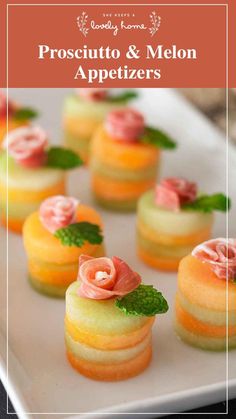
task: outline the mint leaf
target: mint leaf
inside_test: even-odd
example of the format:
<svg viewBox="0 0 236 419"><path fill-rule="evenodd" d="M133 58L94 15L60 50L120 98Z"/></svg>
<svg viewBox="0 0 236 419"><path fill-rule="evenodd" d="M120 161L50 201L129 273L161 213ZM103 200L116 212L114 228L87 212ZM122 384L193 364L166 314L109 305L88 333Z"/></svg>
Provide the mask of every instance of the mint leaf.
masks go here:
<svg viewBox="0 0 236 419"><path fill-rule="evenodd" d="M138 97L138 94L136 92L129 90L131 91L126 91L117 95L113 96L112 95L107 98L106 100L110 101L108 102L116 103L123 102L127 102Z"/></svg>
<svg viewBox="0 0 236 419"><path fill-rule="evenodd" d="M176 148L177 145L168 135L161 131L155 128L150 127L146 127L143 136L139 139L141 142L155 146L159 148L166 149L172 149Z"/></svg>
<svg viewBox="0 0 236 419"><path fill-rule="evenodd" d="M98 225L87 222L80 222L71 224L66 227L57 230L53 235L59 239L60 239L61 243L66 246L73 246L82 247L86 241L92 244L101 244L103 240L103 236L102 236L100 227Z"/></svg>
<svg viewBox="0 0 236 419"><path fill-rule="evenodd" d="M217 194L209 195L203 195L201 196L191 203L185 204L182 207L183 209L200 211L208 213L214 211L214 210L219 211L225 212L230 209L231 205L231 200L223 194L221 193L215 193Z"/></svg>
<svg viewBox="0 0 236 419"><path fill-rule="evenodd" d="M49 167L54 168L58 168L64 170L72 169L80 166L84 163L83 162L79 156L73 151L72 150L57 146L50 148L47 153L47 159L46 166Z"/></svg>
<svg viewBox="0 0 236 419"><path fill-rule="evenodd" d="M19 120L19 121L31 119L35 118L38 114L36 111L30 108L20 108L16 110L15 109L14 115L14 119Z"/></svg>
<svg viewBox="0 0 236 419"><path fill-rule="evenodd" d="M159 314L167 312L169 307L167 302L161 293L155 289L152 285L148 285L140 284L135 290L121 298L116 300L115 305L127 315L144 316L150 317Z"/></svg>

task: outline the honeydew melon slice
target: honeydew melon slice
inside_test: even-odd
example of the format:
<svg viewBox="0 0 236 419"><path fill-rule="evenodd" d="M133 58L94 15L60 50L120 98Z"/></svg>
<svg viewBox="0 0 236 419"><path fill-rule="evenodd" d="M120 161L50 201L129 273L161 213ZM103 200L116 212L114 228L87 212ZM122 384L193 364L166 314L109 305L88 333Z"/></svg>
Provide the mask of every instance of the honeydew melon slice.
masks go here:
<svg viewBox="0 0 236 419"><path fill-rule="evenodd" d="M150 179L156 179L157 173L157 166L155 165L140 169L140 170L136 169L130 170L125 168L123 169L113 167L101 162L95 158L90 159L90 166L92 171L96 174L96 173L103 176L114 179L132 181L136 181Z"/></svg>
<svg viewBox="0 0 236 419"><path fill-rule="evenodd" d="M75 356L67 349L67 356L70 363L74 369L85 376L95 380L104 381L115 381L127 379L135 376L141 373L147 367L151 360L152 352L152 348L150 344L145 350L134 358L130 360L117 364L104 364L87 361L79 358Z"/></svg>
<svg viewBox="0 0 236 419"><path fill-rule="evenodd" d="M177 334L183 341L192 346L197 347L204 350L217 351L224 351L226 348L226 339L224 338L211 338L200 336L190 332L183 327L182 326L178 321L175 321L175 330ZM231 349L236 348L236 336L232 337L229 337L228 342L228 348Z"/></svg>
<svg viewBox="0 0 236 419"><path fill-rule="evenodd" d="M63 140L65 147L66 147L72 150L76 153L77 153L84 163L87 163L89 159L90 145L90 134L87 139L80 136L76 136L76 135L65 131L64 136L64 140Z"/></svg>
<svg viewBox="0 0 236 419"><path fill-rule="evenodd" d="M175 305L175 313L177 321L187 330L195 334L211 338L225 338L227 333L226 325L216 325L199 320L183 308L178 298L176 298ZM228 336L231 337L236 336L236 326L228 326Z"/></svg>
<svg viewBox="0 0 236 419"><path fill-rule="evenodd" d="M163 234L181 236L189 235L207 228L211 227L213 220L213 214L187 210L183 210L176 212L158 207L155 202L154 195L154 190L149 191L144 193L138 203L138 218L149 227L158 233Z"/></svg>
<svg viewBox="0 0 236 419"><path fill-rule="evenodd" d="M90 119L94 119L98 121L102 122L109 111L125 106L126 102L120 102L119 105L117 103L113 103L109 101L87 101L80 97L76 95L69 95L66 99L64 105L64 117L70 117L77 116L81 118L88 118L88 124Z"/></svg>
<svg viewBox="0 0 236 419"><path fill-rule="evenodd" d="M149 319L143 316L128 316L115 306L115 299L101 300L95 300L78 297L78 290L80 285L79 280L70 285L66 293L66 315L70 321L75 322L80 329L95 334L110 335L110 336L128 333L141 328Z"/></svg>
<svg viewBox="0 0 236 419"><path fill-rule="evenodd" d="M185 310L197 319L203 322L219 326L222 326L227 324L227 320L226 311L219 311L210 309L190 303L186 297L178 290L177 294L177 298L184 309ZM232 311L231 310L228 314L228 325L236 326L236 310Z"/></svg>
<svg viewBox="0 0 236 419"><path fill-rule="evenodd" d="M190 253L194 246L190 245L169 245L159 244L146 238L138 231L137 237L138 245L141 249L145 250L149 255L158 257L160 258L175 259L179 260L185 256Z"/></svg>
<svg viewBox="0 0 236 419"><path fill-rule="evenodd" d="M52 186L62 181L64 177L64 172L61 170L43 167L33 169L25 168L17 164L11 156L7 156L6 150L0 153L0 181L3 185L7 185L7 160L8 162L8 188L22 189L26 191L35 190L41 190Z"/></svg>
<svg viewBox="0 0 236 419"><path fill-rule="evenodd" d="M137 356L144 351L151 342L151 335L150 333L145 337L143 341L134 346L130 348L121 349L105 350L97 349L80 342L74 341L68 333L65 334L66 345L68 349L75 356L87 360L91 362L109 364L118 364L129 360Z"/></svg>

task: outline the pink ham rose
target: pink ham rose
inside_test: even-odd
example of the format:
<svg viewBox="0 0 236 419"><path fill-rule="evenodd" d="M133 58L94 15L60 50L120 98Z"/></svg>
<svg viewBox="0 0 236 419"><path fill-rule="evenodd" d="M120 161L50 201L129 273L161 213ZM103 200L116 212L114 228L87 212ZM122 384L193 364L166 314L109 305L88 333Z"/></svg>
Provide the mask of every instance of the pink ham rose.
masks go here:
<svg viewBox="0 0 236 419"><path fill-rule="evenodd" d="M6 118L7 114L7 99L3 92L0 92L0 118ZM15 105L12 102L8 101L8 117L10 117L13 113L15 109Z"/></svg>
<svg viewBox="0 0 236 419"><path fill-rule="evenodd" d="M69 197L58 195L49 198L43 201L40 207L39 212L39 217L42 224L50 233L54 234L58 229L66 227L71 224L76 223L76 211L79 201L73 197Z"/></svg>
<svg viewBox="0 0 236 419"><path fill-rule="evenodd" d="M161 181L160 184L156 186L155 195L155 202L158 206L175 211L180 211L181 205L192 202L196 199L197 195L197 187L196 183L190 182L183 178L171 177L173 178L166 178Z"/></svg>
<svg viewBox="0 0 236 419"><path fill-rule="evenodd" d="M3 144L4 148L8 148L9 155L13 157L16 162L20 165L27 168L36 168L41 166L45 163L46 159L46 148L48 144L47 137L45 131L38 127L28 127L24 126L16 129L10 132L5 138Z"/></svg>
<svg viewBox="0 0 236 419"><path fill-rule="evenodd" d="M85 255L81 255L79 259L79 267L78 280L81 281L81 285L78 291L79 296L81 297L93 299L99 299L103 300L118 296L123 296L131 292L138 287L141 282L141 277L135 272L122 260L117 257L108 258L106 257L95 258Z"/></svg>
<svg viewBox="0 0 236 419"><path fill-rule="evenodd" d="M84 98L86 100L94 102L102 101L106 100L106 99L108 95L108 89L92 88L85 88L83 89L76 89L76 91L80 97Z"/></svg>
<svg viewBox="0 0 236 419"><path fill-rule="evenodd" d="M115 110L109 113L106 118L105 123L105 128L109 135L113 137L118 140L131 141L137 141L144 132L145 124L143 115L137 111L129 108L124 108L126 109Z"/></svg>
<svg viewBox="0 0 236 419"><path fill-rule="evenodd" d="M192 255L204 263L208 263L211 269L220 279L236 280L236 239L230 239L220 238L207 241L199 245L192 251Z"/></svg>

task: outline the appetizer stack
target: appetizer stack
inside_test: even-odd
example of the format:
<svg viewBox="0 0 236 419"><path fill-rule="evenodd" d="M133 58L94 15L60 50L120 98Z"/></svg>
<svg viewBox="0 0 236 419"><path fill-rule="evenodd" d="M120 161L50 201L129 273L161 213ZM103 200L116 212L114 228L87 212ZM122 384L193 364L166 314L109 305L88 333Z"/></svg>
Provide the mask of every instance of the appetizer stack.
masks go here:
<svg viewBox="0 0 236 419"><path fill-rule="evenodd" d="M145 193L140 199L138 203L137 218L137 228L138 250L139 257L146 263L151 266L158 269L168 271L177 271L180 260L190 252L199 243L210 238L213 224L213 211L227 211L231 205L229 199L220 193L211 195L199 194L197 184L182 178L165 178L156 187L156 188Z"/></svg>
<svg viewBox="0 0 236 419"><path fill-rule="evenodd" d="M0 154L0 192L2 197L0 206L2 222L8 225L8 228L16 232L20 233L24 222L27 216L38 209L43 199L54 195L66 193L65 176L65 172L70 169L81 166L82 161L75 153L70 150L59 147L50 147L48 141L46 132L42 128L33 126L28 127L22 127L11 131L5 139L3 145L4 150Z"/></svg>
<svg viewBox="0 0 236 419"><path fill-rule="evenodd" d="M224 350L227 348L236 348L236 285L235 281L236 275L236 239L231 239L227 240L223 238L219 238L204 242L196 247L191 254L185 257L180 263L178 277L178 289L176 297L176 331L183 341L206 350Z"/></svg>
<svg viewBox="0 0 236 419"><path fill-rule="evenodd" d="M103 122L107 113L114 109L116 109L124 106L131 100L136 97L135 93L131 91L126 92L116 95L111 94L108 89L91 89L76 89L75 93L67 97L64 106L63 122L64 132L64 142L65 146L71 148L80 155L84 162L88 163L90 151L90 142L93 135L97 129Z"/></svg>
<svg viewBox="0 0 236 419"><path fill-rule="evenodd" d="M113 94L103 89L80 89L78 93L66 98L63 121L66 147L50 146L46 132L41 128L29 124L29 119L35 113L7 102L4 96L0 94L0 140L6 128L5 119L8 114L9 133L5 136L0 154L0 206L2 223L15 232L23 232L23 239L28 261L28 280L35 290L48 296L65 298L66 311L65 320L65 340L67 356L70 363L78 372L94 380L113 381L131 378L141 373L149 364L152 354L152 329L156 315L167 312L169 306L163 295L152 286L143 283L141 277L123 260L115 256L111 258L105 256L102 219L96 210L83 203L76 197L66 196L66 170L80 167L86 161L91 172L91 188L96 201L106 208L117 211L137 210L137 248L139 257L149 266L163 271L176 271L179 266L175 311L175 330L182 340L200 348L210 350L222 350L236 347L236 239L210 239L214 220L214 211L225 212L230 209L230 199L221 193L210 195L200 193L197 184L179 177L167 177L156 184L160 166L161 149L174 149L177 145L169 136L158 129L147 125L143 115L136 110L124 107L136 94L132 92ZM115 237L125 245L125 236Z"/></svg>
<svg viewBox="0 0 236 419"><path fill-rule="evenodd" d="M29 281L34 288L41 293L56 297L64 297L68 285L74 281L77 276L79 256L84 253L97 257L104 255L104 247L102 233L102 225L101 218L94 209L82 204L76 199L72 197L67 197L59 195L46 199L41 205L38 211L31 214L26 220L23 230L23 238L28 260Z"/></svg>
<svg viewBox="0 0 236 419"><path fill-rule="evenodd" d="M145 125L145 121L143 115L137 111L132 109L127 108L116 111L110 112L107 116L103 125L95 133L91 146L91 159L90 163L92 175L92 188L95 198L101 205L110 209L121 211L135 210L138 198L147 190L155 185L157 174L159 170L160 158L160 148L175 148L175 143L158 130Z"/></svg>
<svg viewBox="0 0 236 419"><path fill-rule="evenodd" d="M68 360L77 371L90 378L105 381L115 381L130 378L142 372L148 365L151 359L152 350L151 341L151 330L156 314L165 313L168 309L168 305L161 293L149 285L141 284L141 277L135 272L122 260L117 257L110 259L105 257L95 259L84 254L79 261L79 267L78 280L68 287L66 294L65 336Z"/></svg>

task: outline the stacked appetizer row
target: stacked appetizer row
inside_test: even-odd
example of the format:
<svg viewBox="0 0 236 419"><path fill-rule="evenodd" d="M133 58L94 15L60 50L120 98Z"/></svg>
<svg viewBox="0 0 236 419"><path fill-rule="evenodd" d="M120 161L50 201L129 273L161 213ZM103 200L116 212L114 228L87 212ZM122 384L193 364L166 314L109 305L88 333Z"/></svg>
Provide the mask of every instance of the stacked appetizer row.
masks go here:
<svg viewBox="0 0 236 419"><path fill-rule="evenodd" d="M91 186L95 199L100 205L113 210L124 211L137 209L137 251L140 258L151 267L166 271L179 270L175 310L175 330L182 340L192 345L209 350L222 350L236 347L236 239L210 239L214 220L214 211L229 211L230 199L221 193L209 195L199 192L197 184L176 176L156 181L159 170L161 149L174 149L177 145L170 137L154 127L147 126L142 113L124 106L136 95L132 92L116 95L101 89L80 89L78 93L67 98L64 111L64 143L66 147L50 146L46 131L30 124L30 118L35 116L35 112L6 101L4 96L0 95L0 137L4 137L0 160L1 220L8 228L17 232L23 232L23 240L28 259L28 279L33 288L43 294L54 297L66 297L65 336L67 356L72 366L82 374L97 380L121 380L137 375L147 367L151 359L152 348L151 339L152 328L156 315L167 312L168 304L162 294L151 285L146 285L140 275L118 257L106 258L102 220L97 211L81 202L75 197L66 196L66 171L88 163L91 173ZM6 136L6 119L8 119L8 135Z"/></svg>

